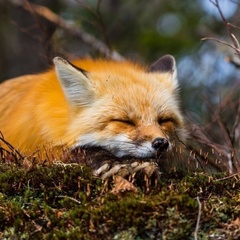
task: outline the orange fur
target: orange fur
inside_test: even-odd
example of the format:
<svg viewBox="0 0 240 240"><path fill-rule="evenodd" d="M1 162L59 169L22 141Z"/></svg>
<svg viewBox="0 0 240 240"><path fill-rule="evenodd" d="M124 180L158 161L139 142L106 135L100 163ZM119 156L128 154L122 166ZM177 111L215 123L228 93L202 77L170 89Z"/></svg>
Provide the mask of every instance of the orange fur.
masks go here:
<svg viewBox="0 0 240 240"><path fill-rule="evenodd" d="M101 146L111 151L118 156L132 155L142 157L151 156L153 152L141 155L141 149L139 154L135 154L136 148L146 142L151 142L157 138L163 138L172 139L179 129L179 135L183 127L183 120L179 109L177 95L177 84L173 78L172 73L167 71L159 72L147 72L147 69L126 61L120 62L87 59L75 60L72 64L87 72L79 75L81 81L79 89L81 97L85 99L83 104L72 95L73 101L69 99L59 78L64 77L61 72L70 71L69 79L76 75L77 71L65 61L57 59L55 64L57 73L52 69L46 72L39 74L22 76L5 82L0 85L0 130L8 142L25 153L30 153L45 145L75 147L84 145L91 146ZM69 95L71 95L75 88L71 88ZM129 145L125 145L124 141L130 141Z"/></svg>

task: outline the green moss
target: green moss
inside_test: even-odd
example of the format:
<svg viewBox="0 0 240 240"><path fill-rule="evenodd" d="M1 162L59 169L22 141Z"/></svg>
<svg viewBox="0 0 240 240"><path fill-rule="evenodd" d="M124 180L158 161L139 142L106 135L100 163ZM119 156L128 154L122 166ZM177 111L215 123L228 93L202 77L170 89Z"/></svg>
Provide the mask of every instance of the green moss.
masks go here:
<svg viewBox="0 0 240 240"><path fill-rule="evenodd" d="M110 180L107 189L100 179L93 178L88 168L76 165L68 166L55 165L49 166L37 166L30 170L25 170L16 166L0 164L0 238L35 239L155 239L193 239L194 233L199 212L199 207L196 197L198 196L202 205L200 227L198 231L199 239L215 239L224 235L225 239L237 239L240 235L234 222L239 216L240 209L239 198L240 182L238 176L222 179L224 175L211 176L201 173L192 173L184 174L176 172L165 173L161 176L158 185L146 192L144 186L137 186L139 190L138 194L129 193L122 197L113 195L110 189L114 186Z"/></svg>

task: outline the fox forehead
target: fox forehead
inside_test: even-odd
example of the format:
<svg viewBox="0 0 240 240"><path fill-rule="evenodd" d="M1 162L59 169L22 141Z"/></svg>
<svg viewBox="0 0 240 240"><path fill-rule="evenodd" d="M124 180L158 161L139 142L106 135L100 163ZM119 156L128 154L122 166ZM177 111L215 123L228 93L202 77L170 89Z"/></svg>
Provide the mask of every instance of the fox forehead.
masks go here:
<svg viewBox="0 0 240 240"><path fill-rule="evenodd" d="M134 118L149 119L150 117L154 117L167 110L171 112L177 111L176 89L169 83L168 76L151 74L140 72L128 74L126 71L121 74L112 73L93 74L88 75L94 83L94 87L98 96L96 100L101 102L101 106L106 104L108 114L111 110L116 114L128 117L132 116Z"/></svg>
<svg viewBox="0 0 240 240"><path fill-rule="evenodd" d="M151 83L150 87L154 89L154 81L159 88L159 82L162 86L164 88L174 89L176 87L171 80L171 72L165 72L159 73L153 72L149 73L146 67L131 62L125 61L121 62L101 60L85 59L83 60L73 61L73 65L75 65L81 69L85 70L90 80L94 82L94 84L100 91L102 86L104 91L119 88L129 88L131 85L147 87L148 83Z"/></svg>
<svg viewBox="0 0 240 240"><path fill-rule="evenodd" d="M124 66L124 64L122 68L120 64L118 71L110 70L103 71L99 72L90 72L88 76L91 82L92 81L97 89L103 96L106 92L110 93L120 89L127 90L130 94L132 91L135 95L137 91L143 91L148 93L152 91L168 89L169 91L173 91L175 88L170 79L170 74L166 73L159 74L153 73L148 73L140 68L132 68Z"/></svg>

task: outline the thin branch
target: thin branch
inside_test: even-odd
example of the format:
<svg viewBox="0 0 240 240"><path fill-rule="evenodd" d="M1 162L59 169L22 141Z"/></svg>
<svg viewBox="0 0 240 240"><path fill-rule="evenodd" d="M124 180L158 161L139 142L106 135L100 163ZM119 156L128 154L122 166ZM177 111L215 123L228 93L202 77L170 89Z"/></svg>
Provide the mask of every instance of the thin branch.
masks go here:
<svg viewBox="0 0 240 240"><path fill-rule="evenodd" d="M219 13L225 25L226 23L227 25L227 21L220 7L218 0L209 0L218 10Z"/></svg>
<svg viewBox="0 0 240 240"><path fill-rule="evenodd" d="M10 1L13 5L22 7L23 8L29 12L33 14L36 14L40 16L53 23L59 27L63 29L72 35L77 37L81 39L86 43L92 46L92 47L100 52L107 57L115 60L119 61L124 59L125 58L115 51L111 50L106 44L101 41L100 41L93 36L87 33L82 29L80 27L66 21L46 7L40 5L34 4L24 0L10 0Z"/></svg>
<svg viewBox="0 0 240 240"><path fill-rule="evenodd" d="M229 133L229 129L227 128L226 123L225 125L220 115L220 110L216 109L218 110L214 112L214 109L208 101L207 104L209 108L212 113L213 118L212 116L213 121L217 121L215 122L217 123L226 142L229 149L233 149L232 139L231 138Z"/></svg>
<svg viewBox="0 0 240 240"><path fill-rule="evenodd" d="M72 197L65 195L59 195L58 198L61 198L68 199L74 202L75 203L79 204L77 205L82 205L82 203L76 199Z"/></svg>
<svg viewBox="0 0 240 240"><path fill-rule="evenodd" d="M238 53L236 54L240 54L240 49L239 49L232 45L226 42L215 38L210 37L206 37L201 39L202 41L211 40L215 41L219 43L221 43L233 49Z"/></svg>
<svg viewBox="0 0 240 240"><path fill-rule="evenodd" d="M231 135L233 139L234 137L234 143L238 141L236 140L240 138L240 129L239 131L240 127L240 101L239 103L237 113L237 114L232 130Z"/></svg>
<svg viewBox="0 0 240 240"><path fill-rule="evenodd" d="M240 30L240 27L237 26L231 23L228 23L229 26L238 30Z"/></svg>
<svg viewBox="0 0 240 240"><path fill-rule="evenodd" d="M20 159L24 159L24 158L17 149L14 148L10 143L5 140L3 135L1 131L0 132L0 141L1 141L13 152L9 152L9 151L4 149L6 152L11 154L12 156L14 152L15 153L16 153ZM14 156L16 159L18 158L14 155Z"/></svg>
<svg viewBox="0 0 240 240"><path fill-rule="evenodd" d="M200 220L202 211L202 205L200 201L198 196L197 195L198 209L198 214L197 221L194 233L194 240L197 240L198 238L198 232L200 224Z"/></svg>
<svg viewBox="0 0 240 240"><path fill-rule="evenodd" d="M101 0L97 0L97 4L96 9L93 9L90 5L90 4L85 1L81 0L74 0L77 2L83 7L92 15L98 20L96 21L85 20L96 28L100 29L101 33L103 34L104 40L104 41L108 47L108 48L112 50L112 47L110 43L109 37L107 33L106 27L101 13L100 9L102 1Z"/></svg>
<svg viewBox="0 0 240 240"><path fill-rule="evenodd" d="M232 146L232 152L231 154L227 153L228 161L229 159L238 171L239 169L239 160L236 154L235 155L236 151L234 148L235 143L239 141L240 139L240 129L239 131L240 123L240 105L238 105L237 114L236 116L231 130L229 132L228 130L220 118L221 117L217 118L217 121L221 130L225 133L225 138L228 142L228 146ZM203 40L213 40L217 42L221 43L235 50L235 51L239 58L240 60L240 46L239 42L235 36L232 32L232 28L238 29L239 30L240 28L232 24L228 23L221 9L219 2L219 0L209 0L217 9L229 36L232 42L232 44L227 43L227 42L212 38L207 37L202 39ZM226 135L228 135L227 139ZM233 63L236 65L238 64Z"/></svg>
<svg viewBox="0 0 240 240"><path fill-rule="evenodd" d="M240 49L239 47L239 43L237 39L234 34L231 33L230 35L232 40L234 44L237 49Z"/></svg>
<svg viewBox="0 0 240 240"><path fill-rule="evenodd" d="M240 173L236 173L231 175L230 175L226 177L218 179L215 179L214 182L226 180L234 177L239 176L240 178Z"/></svg>
<svg viewBox="0 0 240 240"><path fill-rule="evenodd" d="M215 6L216 6L217 9L221 17L227 31L236 49L238 49L238 53L239 53L239 48L238 48L239 44L236 44L235 40L235 36L232 33L230 27L229 29L229 25L223 13L219 4L219 1L217 0L208 0Z"/></svg>
<svg viewBox="0 0 240 240"><path fill-rule="evenodd" d="M106 27L104 22L103 17L100 10L101 5L102 1L100 0L98 0L97 9L96 11L99 23L105 40L106 45L107 43L108 48L112 50L112 46L111 46L109 37L107 33Z"/></svg>

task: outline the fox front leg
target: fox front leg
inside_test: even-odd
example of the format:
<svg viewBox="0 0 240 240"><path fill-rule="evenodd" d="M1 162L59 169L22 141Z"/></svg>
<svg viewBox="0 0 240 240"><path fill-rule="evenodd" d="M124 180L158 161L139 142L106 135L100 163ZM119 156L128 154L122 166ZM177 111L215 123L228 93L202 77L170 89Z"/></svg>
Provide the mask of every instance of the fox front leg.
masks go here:
<svg viewBox="0 0 240 240"><path fill-rule="evenodd" d="M144 179L148 179L152 177L153 177L157 180L159 179L159 175L160 175L159 171L158 166L155 162L142 162L134 161L136 162L128 163L120 163L116 162L112 164L109 162L104 163L102 166L97 169L93 171L94 176L99 177L103 180L105 180L116 175L126 178L127 177L131 178L134 182L138 175L138 174L142 174L144 178Z"/></svg>

